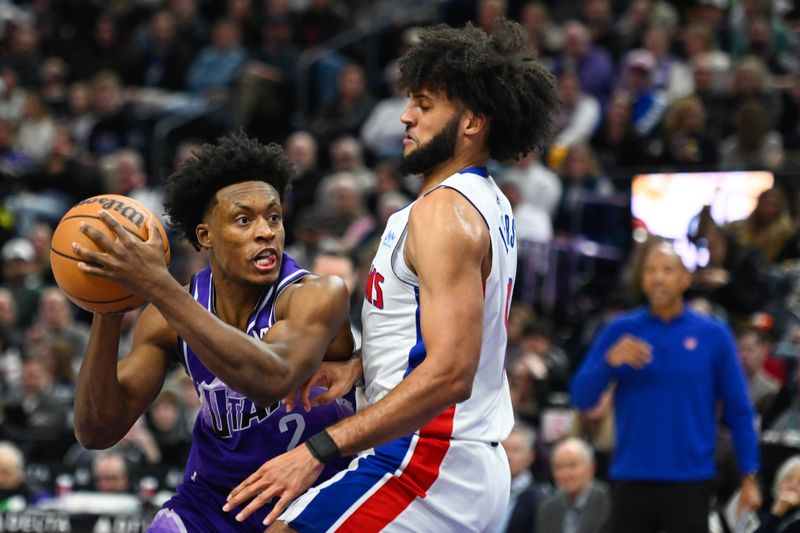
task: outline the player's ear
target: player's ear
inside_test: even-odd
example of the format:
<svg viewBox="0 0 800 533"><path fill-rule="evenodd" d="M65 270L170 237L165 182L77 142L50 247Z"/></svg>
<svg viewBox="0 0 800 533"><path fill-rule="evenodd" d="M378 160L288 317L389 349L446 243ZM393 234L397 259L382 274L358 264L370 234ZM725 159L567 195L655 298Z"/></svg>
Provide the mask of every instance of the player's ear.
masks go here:
<svg viewBox="0 0 800 533"><path fill-rule="evenodd" d="M207 224L201 222L196 228L196 236L197 240L201 247L207 249L212 247L211 244L210 232Z"/></svg>
<svg viewBox="0 0 800 533"><path fill-rule="evenodd" d="M468 110L464 112L463 118L466 122L465 129L465 135L475 135L481 132L487 126L487 118L485 114L481 113L478 113Z"/></svg>

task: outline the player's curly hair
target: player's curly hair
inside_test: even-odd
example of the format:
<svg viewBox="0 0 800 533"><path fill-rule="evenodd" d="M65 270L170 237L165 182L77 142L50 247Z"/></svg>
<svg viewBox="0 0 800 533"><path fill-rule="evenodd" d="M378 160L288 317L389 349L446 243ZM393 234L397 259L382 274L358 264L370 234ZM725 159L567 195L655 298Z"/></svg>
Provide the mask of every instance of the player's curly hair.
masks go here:
<svg viewBox="0 0 800 533"><path fill-rule="evenodd" d="M554 114L560 103L554 78L526 49L526 34L517 22L499 19L490 34L469 23L462 29L439 25L420 31L420 40L399 60L400 72L399 84L403 89L411 92L423 89L445 92L449 98L458 101L473 112L484 114L489 118L488 148L491 157L499 161L518 159L534 149L542 147L549 139L553 126Z"/></svg>
<svg viewBox="0 0 800 533"><path fill-rule="evenodd" d="M217 192L224 187L246 181L262 181L274 187L282 200L287 196L295 170L294 166L286 157L281 147L275 143L264 145L240 131L221 136L215 144L204 144L201 149L185 162L182 168L171 175L165 184L164 206L172 227L177 228L196 249L200 249L195 232L197 226L202 223L204 214L215 205Z"/></svg>

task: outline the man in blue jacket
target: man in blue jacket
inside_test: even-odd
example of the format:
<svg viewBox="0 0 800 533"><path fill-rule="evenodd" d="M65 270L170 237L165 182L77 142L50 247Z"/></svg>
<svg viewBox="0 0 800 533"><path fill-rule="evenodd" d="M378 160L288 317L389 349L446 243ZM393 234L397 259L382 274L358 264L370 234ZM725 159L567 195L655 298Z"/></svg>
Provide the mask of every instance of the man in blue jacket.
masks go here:
<svg viewBox="0 0 800 533"><path fill-rule="evenodd" d="M761 504L761 493L755 476L759 466L754 413L738 361L732 333L725 323L695 313L684 305L683 296L691 282L691 275L668 243L657 242L644 252L641 265L641 287L649 305L617 317L597 338L571 384L572 403L583 410L593 407L611 381L615 381L616 452L610 470L613 505L610 530L616 533L707 533L709 508L715 473L714 457L717 427L717 406L721 401L723 421L731 431L742 481L740 510L755 510Z"/></svg>

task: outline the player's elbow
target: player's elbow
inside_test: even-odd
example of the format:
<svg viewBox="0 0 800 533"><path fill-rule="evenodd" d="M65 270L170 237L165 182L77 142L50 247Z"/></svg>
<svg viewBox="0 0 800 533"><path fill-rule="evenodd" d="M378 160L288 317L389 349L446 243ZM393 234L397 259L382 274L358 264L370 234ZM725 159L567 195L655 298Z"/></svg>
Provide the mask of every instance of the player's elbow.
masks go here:
<svg viewBox="0 0 800 533"><path fill-rule="evenodd" d="M473 382L471 378L468 380L459 380L453 384L452 389L452 395L454 399L453 403L458 403L463 402L467 400L471 397L472 391L472 386Z"/></svg>
<svg viewBox="0 0 800 533"><path fill-rule="evenodd" d="M76 420L75 425L75 436L80 445L84 448L90 450L100 450L109 448L118 442L120 437L110 431L105 427L99 425L80 423Z"/></svg>

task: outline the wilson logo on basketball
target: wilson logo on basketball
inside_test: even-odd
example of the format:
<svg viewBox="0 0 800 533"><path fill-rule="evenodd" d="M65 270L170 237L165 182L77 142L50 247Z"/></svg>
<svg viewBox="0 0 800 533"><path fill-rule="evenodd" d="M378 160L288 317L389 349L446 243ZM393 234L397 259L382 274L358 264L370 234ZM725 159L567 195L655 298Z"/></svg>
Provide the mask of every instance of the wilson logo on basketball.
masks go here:
<svg viewBox="0 0 800 533"><path fill-rule="evenodd" d="M145 215L134 207L118 200L111 198L99 196L101 197L94 197L81 201L76 205L83 205L95 203L99 203L104 210L118 212L132 223L138 228L142 229L145 218Z"/></svg>

